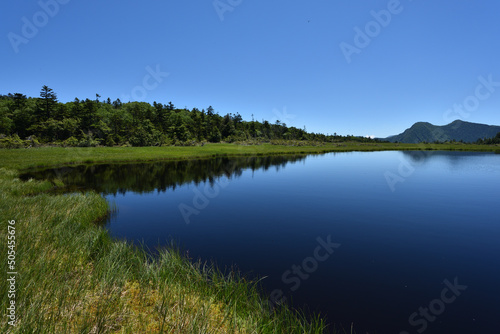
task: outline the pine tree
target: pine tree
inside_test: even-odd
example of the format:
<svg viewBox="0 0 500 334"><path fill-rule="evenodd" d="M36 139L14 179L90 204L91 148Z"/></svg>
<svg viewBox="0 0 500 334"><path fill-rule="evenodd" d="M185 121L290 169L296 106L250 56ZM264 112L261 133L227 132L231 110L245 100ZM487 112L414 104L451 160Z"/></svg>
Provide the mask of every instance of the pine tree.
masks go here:
<svg viewBox="0 0 500 334"><path fill-rule="evenodd" d="M45 120L49 119L54 111L55 107L57 104L57 96L55 92L50 88L44 84L40 93L41 102L38 106L39 110L39 115L38 115L41 120Z"/></svg>

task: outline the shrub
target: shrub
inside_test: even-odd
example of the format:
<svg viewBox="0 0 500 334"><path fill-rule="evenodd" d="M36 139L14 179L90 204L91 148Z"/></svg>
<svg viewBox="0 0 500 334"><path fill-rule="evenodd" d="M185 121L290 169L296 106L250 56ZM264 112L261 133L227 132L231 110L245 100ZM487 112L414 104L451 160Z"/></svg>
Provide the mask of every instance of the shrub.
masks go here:
<svg viewBox="0 0 500 334"><path fill-rule="evenodd" d="M68 147L77 147L79 144L79 140L72 136L63 141L63 146Z"/></svg>
<svg viewBox="0 0 500 334"><path fill-rule="evenodd" d="M100 139L94 139L92 133L90 132L87 134L83 134L83 137L79 142L78 146L83 147L95 147L99 145L100 143Z"/></svg>
<svg viewBox="0 0 500 334"><path fill-rule="evenodd" d="M20 139L18 135L17 134L8 137L4 137L0 139L0 147L3 148L21 148L26 147L26 142Z"/></svg>

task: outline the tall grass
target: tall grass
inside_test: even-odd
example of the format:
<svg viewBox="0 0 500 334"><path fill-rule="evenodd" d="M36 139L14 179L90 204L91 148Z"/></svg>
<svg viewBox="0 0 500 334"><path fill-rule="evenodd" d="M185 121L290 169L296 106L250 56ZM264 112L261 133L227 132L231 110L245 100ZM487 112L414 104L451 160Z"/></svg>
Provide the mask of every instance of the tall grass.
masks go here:
<svg viewBox="0 0 500 334"><path fill-rule="evenodd" d="M447 150L470 151L492 151L499 150L499 146L455 143L451 144L408 144L386 143L348 143L335 143L316 145L274 145L270 144L252 145L220 144L208 144L203 146L181 147L172 146L168 147L112 147L78 148L45 147L26 149L0 149L0 167L5 167L19 169L52 167L58 165L73 164L118 163L140 161L153 161L169 159L186 159L240 156L254 156L276 154L308 154L334 152L361 151L408 150Z"/></svg>
<svg viewBox="0 0 500 334"><path fill-rule="evenodd" d="M16 263L18 273L17 280L16 311L18 319L16 327L9 326L4 315L1 320L0 331L4 333L323 333L326 327L319 318L309 319L285 306L270 312L256 285L234 274L224 275L212 266L197 262L191 262L174 248L163 249L157 258L150 258L145 251L124 242L111 240L107 232L96 223L108 213L108 205L102 197L94 193L63 195L48 195L45 190L53 186L48 182L29 181L24 183L17 179L17 172L1 168L0 173L0 234L2 254L7 254L7 221L14 219L16 223L17 248ZM2 293L0 307L5 311L8 305L7 283L4 278L0 283ZM8 273L7 262L2 261L1 270Z"/></svg>
<svg viewBox="0 0 500 334"><path fill-rule="evenodd" d="M7 274L7 225L9 220L16 220L16 258L17 282L16 304L17 326L11 327L5 314L9 301L7 294L8 285L6 279L0 280L0 307L2 311L0 329L1 333L323 333L326 329L325 323L318 317L309 318L285 305L270 311L255 282L249 282L235 274L224 275L214 267L198 262L193 263L172 247L162 250L157 258L151 259L145 251L124 242L111 240L107 232L96 223L108 214L110 208L104 199L96 193L61 195L48 194L53 184L47 181L20 182L17 171L27 168L81 163L122 162L170 159L205 158L220 156L313 153L344 151L411 150L417 149L448 150L495 150L499 147L479 145L454 145L368 144L346 143L321 146L284 146L272 145L242 146L226 144L198 147L124 148L47 148L8 150L0 150L0 231L1 271Z"/></svg>

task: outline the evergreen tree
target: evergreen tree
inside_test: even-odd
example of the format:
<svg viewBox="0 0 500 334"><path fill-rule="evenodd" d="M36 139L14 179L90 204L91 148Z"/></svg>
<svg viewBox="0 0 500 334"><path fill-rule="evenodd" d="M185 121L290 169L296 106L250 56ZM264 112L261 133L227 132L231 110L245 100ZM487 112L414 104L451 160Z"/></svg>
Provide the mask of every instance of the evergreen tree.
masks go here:
<svg viewBox="0 0 500 334"><path fill-rule="evenodd" d="M46 120L51 118L53 112L57 104L57 96L55 92L50 88L48 86L44 85L41 90L40 95L41 101L38 107L39 109L39 114L38 116L40 120Z"/></svg>

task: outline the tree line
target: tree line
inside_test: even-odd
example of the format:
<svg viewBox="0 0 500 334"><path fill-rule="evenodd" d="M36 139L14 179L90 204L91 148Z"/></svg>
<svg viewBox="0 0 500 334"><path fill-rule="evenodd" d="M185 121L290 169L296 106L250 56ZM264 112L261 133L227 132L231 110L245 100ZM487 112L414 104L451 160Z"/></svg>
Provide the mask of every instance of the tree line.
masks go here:
<svg viewBox="0 0 500 334"><path fill-rule="evenodd" d="M260 121L245 121L239 113L220 115L210 105L206 110L177 108L170 102L166 104L158 103L134 102L122 103L119 98L113 101L109 98L102 101L97 93L95 99L81 100L77 98L70 102L64 103L58 101L56 93L50 87L42 86L40 97L32 98L20 93L0 95L0 138L6 146L22 145L28 141L34 145L43 144L53 144L65 146L110 146L121 145L141 146L186 145L208 142L237 142L304 141L328 142L345 141L369 142L374 140L362 137L330 135L308 132L304 129L288 126L278 120L273 123L266 120Z"/></svg>
<svg viewBox="0 0 500 334"><path fill-rule="evenodd" d="M500 144L500 131L495 137L487 139L480 139L476 142L477 144L492 145Z"/></svg>

